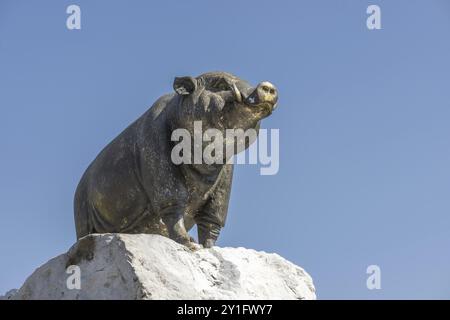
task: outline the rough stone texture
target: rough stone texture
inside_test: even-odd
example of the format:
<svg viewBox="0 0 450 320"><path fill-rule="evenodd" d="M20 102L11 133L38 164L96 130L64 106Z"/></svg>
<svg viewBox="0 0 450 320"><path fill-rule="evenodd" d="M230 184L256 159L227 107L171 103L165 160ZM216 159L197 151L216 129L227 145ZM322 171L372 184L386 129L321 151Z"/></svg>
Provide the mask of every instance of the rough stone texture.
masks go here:
<svg viewBox="0 0 450 320"><path fill-rule="evenodd" d="M12 299L15 294L17 294L18 290L16 289L12 289L10 290L3 295L0 296L0 300L8 300Z"/></svg>
<svg viewBox="0 0 450 320"><path fill-rule="evenodd" d="M123 234L96 234L82 238L66 253L51 260L36 270L18 291L2 298L17 299L315 299L315 290L311 278L304 270L276 254L271 254L243 248L222 248L216 247L192 251L168 238L156 235L142 234L133 235ZM79 265L81 272L81 289L68 289L66 284L67 278L71 276L65 272L68 265Z"/></svg>

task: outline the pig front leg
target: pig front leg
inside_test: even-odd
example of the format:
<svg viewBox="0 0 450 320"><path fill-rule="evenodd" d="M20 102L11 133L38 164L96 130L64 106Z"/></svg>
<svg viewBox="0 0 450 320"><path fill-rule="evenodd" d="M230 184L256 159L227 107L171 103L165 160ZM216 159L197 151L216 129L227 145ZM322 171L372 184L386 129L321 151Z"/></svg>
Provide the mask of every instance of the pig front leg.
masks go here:
<svg viewBox="0 0 450 320"><path fill-rule="evenodd" d="M195 217L195 221L197 225L199 242L201 244L206 248L214 246L219 236L221 230L225 225L227 215L233 172L233 166L228 164L224 166L218 178L217 184L204 206L200 209Z"/></svg>
<svg viewBox="0 0 450 320"><path fill-rule="evenodd" d="M192 241L193 240L189 235L186 229L184 221L184 209L179 207L173 208L168 208L164 210L161 214L161 218L167 228L168 233L170 238L175 241L186 246L187 247L192 250L196 250L201 248L200 245Z"/></svg>
<svg viewBox="0 0 450 320"><path fill-rule="evenodd" d="M198 231L198 235L199 243L205 248L209 248L214 247L220 233L221 227L221 226L215 223L210 223L202 221L199 221L197 225Z"/></svg>

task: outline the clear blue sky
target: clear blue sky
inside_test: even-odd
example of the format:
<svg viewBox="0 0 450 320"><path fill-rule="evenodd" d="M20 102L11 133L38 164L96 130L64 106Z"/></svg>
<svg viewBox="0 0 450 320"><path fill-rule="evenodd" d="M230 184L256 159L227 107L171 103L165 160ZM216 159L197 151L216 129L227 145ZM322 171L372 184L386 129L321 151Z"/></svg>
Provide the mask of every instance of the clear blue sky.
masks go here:
<svg viewBox="0 0 450 320"><path fill-rule="evenodd" d="M305 268L313 277L319 298L359 298L363 299L396 298L450 298L450 2L425 0L281 1L36 1L0 0L0 293L19 287L31 272L49 259L67 250L75 241L72 202L76 186L84 170L102 148L164 93L171 92L174 76L194 75L213 70L228 71L254 83L267 79L277 85L280 93L279 108L262 126L280 129L280 170L276 176L260 176L258 165L241 165L236 168L228 221L219 241L220 246L241 246L277 253ZM79 4L82 11L82 30L70 32L66 27L66 6ZM382 11L382 30L369 31L366 27L366 9L369 4L379 4ZM366 289L366 267L372 264L380 265L382 275L382 290Z"/></svg>

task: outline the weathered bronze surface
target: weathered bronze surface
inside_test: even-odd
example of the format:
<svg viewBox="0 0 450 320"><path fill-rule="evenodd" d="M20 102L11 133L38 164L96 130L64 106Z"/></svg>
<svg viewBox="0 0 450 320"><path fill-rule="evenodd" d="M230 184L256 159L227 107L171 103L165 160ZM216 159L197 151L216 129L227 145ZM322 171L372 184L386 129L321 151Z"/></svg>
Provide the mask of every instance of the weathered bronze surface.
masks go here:
<svg viewBox="0 0 450 320"><path fill-rule="evenodd" d="M199 247L187 233L197 223L199 243L206 247L213 246L226 220L234 165L226 163L174 164L171 155L175 142L171 140L172 132L177 129L186 129L193 137L194 121L201 121L203 131L213 127L225 133L226 129L259 129L260 121L271 114L276 104L278 96L277 90L270 82L263 82L254 87L245 81L225 72L210 72L195 78L191 77L176 78L173 85L175 93L165 95L160 98L140 117L104 148L87 169L80 181L75 194L74 205L77 239L92 233L158 233L169 237L191 248ZM253 141L245 143L246 148Z"/></svg>

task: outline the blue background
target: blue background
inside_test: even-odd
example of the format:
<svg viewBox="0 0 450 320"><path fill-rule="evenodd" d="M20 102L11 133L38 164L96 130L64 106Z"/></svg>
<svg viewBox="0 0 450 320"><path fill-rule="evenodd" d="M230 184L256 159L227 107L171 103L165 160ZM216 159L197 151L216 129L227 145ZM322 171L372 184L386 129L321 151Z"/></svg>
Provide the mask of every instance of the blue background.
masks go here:
<svg viewBox="0 0 450 320"><path fill-rule="evenodd" d="M236 168L228 221L219 241L220 246L241 246L277 253L305 268L313 277L319 298L391 299L396 298L450 298L450 89L450 2L446 1L244 1L14 1L0 0L0 292L19 287L35 268L68 249L75 241L72 202L76 186L84 170L102 148L163 94L171 91L173 77L219 70L231 72L253 83L268 80L276 84L280 92L279 109L264 122L264 128L280 128L280 170L276 176L260 176L258 165L241 165ZM80 5L82 13L82 30L66 29L66 7L71 4ZM368 4L379 4L382 12L382 30L369 31L366 26ZM366 268L373 263L381 267L381 290L368 290Z"/></svg>

